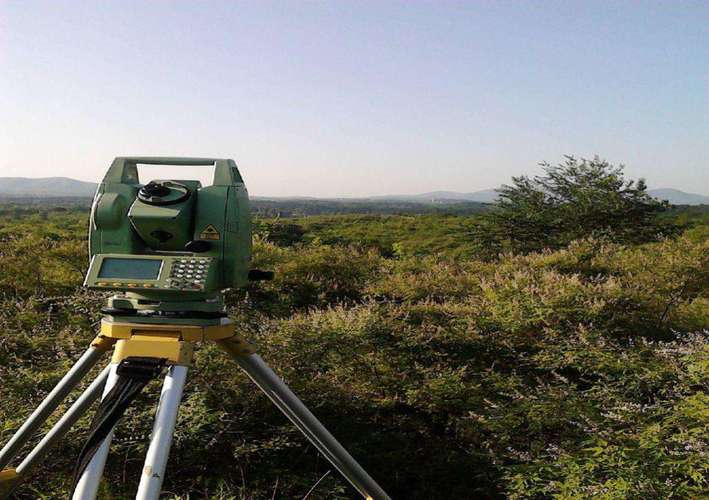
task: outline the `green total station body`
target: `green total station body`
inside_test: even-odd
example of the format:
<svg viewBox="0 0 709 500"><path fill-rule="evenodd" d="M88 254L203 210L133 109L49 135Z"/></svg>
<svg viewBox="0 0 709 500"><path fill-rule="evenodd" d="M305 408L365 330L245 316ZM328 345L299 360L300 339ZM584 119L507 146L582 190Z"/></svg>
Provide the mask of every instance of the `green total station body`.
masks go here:
<svg viewBox="0 0 709 500"><path fill-rule="evenodd" d="M229 159L144 157L118 157L113 162L97 190L91 210L89 236L90 265L84 285L92 289L118 291L110 300L104 312L117 320L128 319L132 322L160 323L209 324L218 322L223 314L222 290L244 286L249 278L251 255L251 226L248 193L235 162ZM214 169L213 185L203 187L198 180L154 180L142 185L138 177L138 164L184 166L208 166Z"/></svg>

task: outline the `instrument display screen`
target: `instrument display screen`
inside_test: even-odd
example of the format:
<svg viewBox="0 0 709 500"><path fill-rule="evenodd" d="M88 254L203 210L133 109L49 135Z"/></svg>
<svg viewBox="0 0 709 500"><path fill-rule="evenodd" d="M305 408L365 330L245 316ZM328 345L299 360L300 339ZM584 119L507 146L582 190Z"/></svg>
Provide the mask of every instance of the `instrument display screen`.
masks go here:
<svg viewBox="0 0 709 500"><path fill-rule="evenodd" d="M117 279L115 278L154 280L158 278L163 261L158 259L150 259L118 258L112 257L103 259L101 267L99 271L98 278L103 279Z"/></svg>

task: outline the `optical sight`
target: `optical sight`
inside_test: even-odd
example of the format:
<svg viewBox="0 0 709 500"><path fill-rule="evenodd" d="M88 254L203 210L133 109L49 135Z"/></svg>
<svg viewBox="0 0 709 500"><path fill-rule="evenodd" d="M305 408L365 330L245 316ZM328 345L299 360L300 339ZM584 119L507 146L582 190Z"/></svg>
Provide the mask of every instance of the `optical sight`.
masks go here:
<svg viewBox="0 0 709 500"><path fill-rule="evenodd" d="M222 290L244 286L249 279L269 279L273 274L251 269L251 226L248 193L235 162L230 159L148 157L119 157L114 160L98 188L92 204L89 237L90 266L84 284L91 289L118 291L110 300L104 313L119 318L129 315L131 321L160 322L168 319L188 324L218 322L223 315ZM213 167L214 175L212 186L203 186L197 180L153 180L144 185L140 183L137 168L139 164Z"/></svg>

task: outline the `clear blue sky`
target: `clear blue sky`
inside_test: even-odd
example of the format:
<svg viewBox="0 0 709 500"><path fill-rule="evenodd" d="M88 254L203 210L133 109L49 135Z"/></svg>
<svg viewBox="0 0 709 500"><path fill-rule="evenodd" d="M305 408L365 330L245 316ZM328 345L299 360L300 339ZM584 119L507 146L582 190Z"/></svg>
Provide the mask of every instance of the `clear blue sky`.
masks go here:
<svg viewBox="0 0 709 500"><path fill-rule="evenodd" d="M97 181L114 156L131 154L233 157L240 166L252 194L338 196L423 192L438 189L466 191L495 187L515 175L537 173L539 160L558 161L563 154L598 155L627 166L628 175L646 177L651 187L670 187L709 194L709 2L682 1L436 2L341 1L337 2L57 1L1 1L0 12L0 176L64 176Z"/></svg>

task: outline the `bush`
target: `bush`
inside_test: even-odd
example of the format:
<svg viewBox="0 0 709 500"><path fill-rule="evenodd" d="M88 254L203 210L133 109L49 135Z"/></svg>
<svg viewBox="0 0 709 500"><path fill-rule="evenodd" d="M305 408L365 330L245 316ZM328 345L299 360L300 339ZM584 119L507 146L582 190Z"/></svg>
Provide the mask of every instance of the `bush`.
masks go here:
<svg viewBox="0 0 709 500"><path fill-rule="evenodd" d="M578 159L568 155L563 163L555 166L543 162L545 175L532 178L525 176L513 177L513 184L502 187L494 210L482 215L473 231L473 236L482 255L493 255L506 250L524 253L564 247L574 240L591 237L604 238L614 242L635 244L657 240L665 236L676 234L678 229L672 222L657 216L668 208L668 204L654 199L647 194L644 180L635 181L624 179L623 166L616 167L597 157L592 160Z"/></svg>
<svg viewBox="0 0 709 500"><path fill-rule="evenodd" d="M237 305L244 298L248 299L246 304L249 309L255 309L270 315L290 315L293 311L345 302L354 302L360 300L365 283L377 275L382 259L377 252L370 250L363 250L352 247L344 249L327 245L317 244L284 248L262 240L256 240L254 247L254 266L263 269L273 269L275 273L275 280L250 287L244 291L233 291L228 297L228 304Z"/></svg>
<svg viewBox="0 0 709 500"><path fill-rule="evenodd" d="M709 348L709 242L694 235L634 247L593 238L576 241L564 249L519 255L505 254L495 261L412 256L384 259L377 251L315 243L281 247L264 240L255 242L257 267L276 269L276 281L229 293L230 314L242 334L257 343L261 355L394 498L696 498L709 490ZM178 498L301 498L332 468L214 345L199 347L180 414L165 487ZM73 273L40 273L37 280L18 284L6 273L0 307L0 438L5 441L90 342L104 298L79 290ZM104 484L104 498L128 498L134 495L160 384L152 384L119 425ZM86 418L19 493L18 498L65 498L72 464L86 434ZM334 471L321 481L308 498L353 498L354 492ZM42 269L66 269L62 254L46 253ZM8 264L24 255L17 250L0 255L3 272ZM32 243L21 238L11 244L31 252Z"/></svg>

